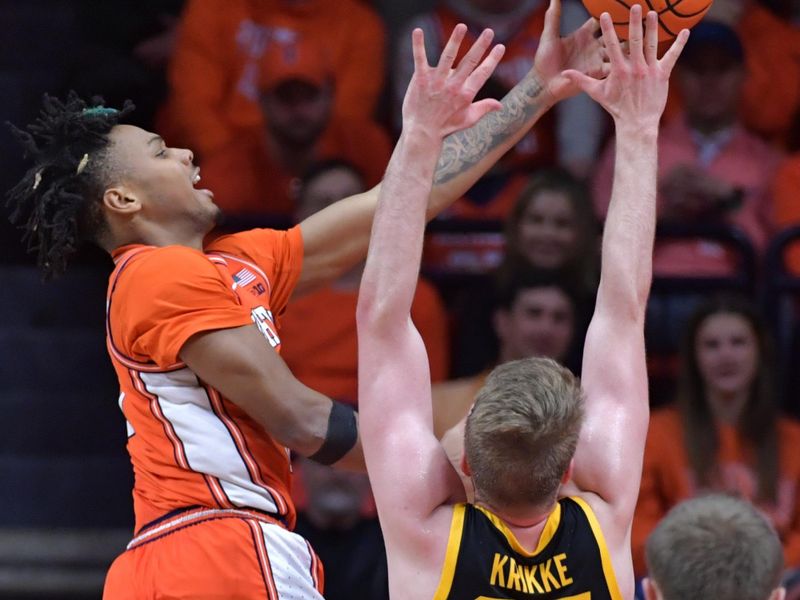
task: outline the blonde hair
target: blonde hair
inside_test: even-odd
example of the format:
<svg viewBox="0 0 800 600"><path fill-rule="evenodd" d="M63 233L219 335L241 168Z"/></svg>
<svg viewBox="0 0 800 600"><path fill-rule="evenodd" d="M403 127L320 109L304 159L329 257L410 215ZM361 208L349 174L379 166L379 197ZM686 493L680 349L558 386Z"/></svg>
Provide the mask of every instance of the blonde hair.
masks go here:
<svg viewBox="0 0 800 600"><path fill-rule="evenodd" d="M496 507L544 506L553 502L561 481L575 452L583 418L583 398L579 380L567 369L551 359L527 358L506 363L494 369L477 395L474 406L467 420L465 435L465 452L471 470L477 497Z"/></svg>

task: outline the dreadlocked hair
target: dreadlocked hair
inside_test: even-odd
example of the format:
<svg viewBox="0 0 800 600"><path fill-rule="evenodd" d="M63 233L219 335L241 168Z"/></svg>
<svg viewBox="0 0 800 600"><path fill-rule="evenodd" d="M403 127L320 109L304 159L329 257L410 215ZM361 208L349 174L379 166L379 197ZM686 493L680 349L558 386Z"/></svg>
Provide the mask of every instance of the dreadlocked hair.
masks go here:
<svg viewBox="0 0 800 600"><path fill-rule="evenodd" d="M37 263L46 280L64 272L70 257L83 242L96 242L106 226L100 203L112 170L107 155L110 130L135 108L128 100L121 110L104 107L102 98L94 96L88 104L71 90L64 101L45 94L40 116L23 130L8 124L24 150L25 158L32 159L34 164L7 194L7 206L12 207L10 220L24 230L23 240L29 252L37 252Z"/></svg>

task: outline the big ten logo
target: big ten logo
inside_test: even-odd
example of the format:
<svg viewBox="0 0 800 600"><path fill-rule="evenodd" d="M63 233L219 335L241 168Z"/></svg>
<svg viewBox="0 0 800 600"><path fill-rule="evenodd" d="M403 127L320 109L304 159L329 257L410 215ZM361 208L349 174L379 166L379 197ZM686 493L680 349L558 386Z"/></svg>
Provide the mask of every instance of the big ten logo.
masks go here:
<svg viewBox="0 0 800 600"><path fill-rule="evenodd" d="M249 288L250 293L255 296L262 295L267 291L266 287L262 283L258 282Z"/></svg>
<svg viewBox="0 0 800 600"><path fill-rule="evenodd" d="M272 313L261 305L251 310L251 318L262 334L273 348L278 348L281 343L275 327Z"/></svg>

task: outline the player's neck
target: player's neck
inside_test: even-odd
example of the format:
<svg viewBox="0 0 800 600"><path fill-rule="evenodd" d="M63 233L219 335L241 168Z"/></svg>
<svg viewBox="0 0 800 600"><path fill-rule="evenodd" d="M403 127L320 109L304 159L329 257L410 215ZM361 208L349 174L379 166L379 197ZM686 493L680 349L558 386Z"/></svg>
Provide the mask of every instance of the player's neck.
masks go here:
<svg viewBox="0 0 800 600"><path fill-rule="evenodd" d="M522 510L509 510L500 509L485 502L476 500L476 504L485 508L500 519L508 526L515 529L529 529L544 523L552 511L553 506L543 510L539 507Z"/></svg>
<svg viewBox="0 0 800 600"><path fill-rule="evenodd" d="M505 524L522 547L529 551L533 551L537 547L548 518L553 511L554 505L544 510L538 507L522 510L500 510L484 502L475 501L477 504L487 509Z"/></svg>

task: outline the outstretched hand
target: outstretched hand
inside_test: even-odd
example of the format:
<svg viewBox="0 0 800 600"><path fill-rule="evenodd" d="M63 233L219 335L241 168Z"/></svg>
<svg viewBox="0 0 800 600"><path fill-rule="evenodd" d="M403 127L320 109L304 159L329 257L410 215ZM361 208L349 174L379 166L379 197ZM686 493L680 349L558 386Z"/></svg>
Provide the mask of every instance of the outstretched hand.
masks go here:
<svg viewBox="0 0 800 600"><path fill-rule="evenodd" d="M544 27L534 61L534 69L547 88L554 102L574 95L581 90L572 80L563 76L564 70L576 70L591 77L602 78L608 74L608 66L605 49L596 34L599 28L598 19L590 18L577 30L565 37L560 36L561 0L551 0L545 15Z"/></svg>
<svg viewBox="0 0 800 600"><path fill-rule="evenodd" d="M465 25L459 24L454 29L448 42L443 51L437 66L430 68L424 46L424 35L421 29L415 29L412 34L412 41L415 69L403 103L403 128L417 127L441 139L453 132L471 127L487 113L498 109L502 106L498 100L490 99L473 102L475 96L494 71L505 51L504 45L497 45L481 60L492 42L494 32L485 29L457 66L452 68L467 29Z"/></svg>
<svg viewBox="0 0 800 600"><path fill-rule="evenodd" d="M645 33L642 24L642 9L640 5L635 5L630 8L629 25L629 42L627 56L619 41L609 13L603 13L600 18L600 27L610 63L608 77L599 81L577 70L567 70L563 74L607 110L617 124L627 123L636 127L657 124L666 104L669 76L689 36L689 30L683 29L661 59L657 58L658 38L658 18L654 10L647 13Z"/></svg>

